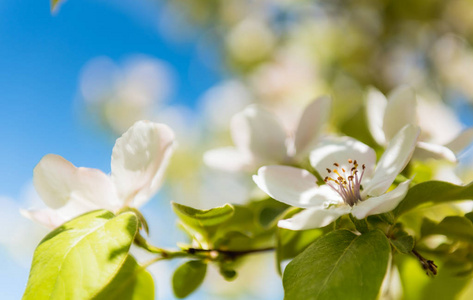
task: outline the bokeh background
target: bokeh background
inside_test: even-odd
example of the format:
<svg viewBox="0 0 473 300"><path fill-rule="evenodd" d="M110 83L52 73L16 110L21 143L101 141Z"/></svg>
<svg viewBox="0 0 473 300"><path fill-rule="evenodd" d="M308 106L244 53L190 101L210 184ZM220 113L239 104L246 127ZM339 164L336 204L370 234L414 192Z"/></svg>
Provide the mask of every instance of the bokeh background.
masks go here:
<svg viewBox="0 0 473 300"><path fill-rule="evenodd" d="M362 105L367 88L373 86L385 93L404 83L415 87L418 97L432 104L441 105L445 113L451 112L454 121L439 128L432 125L433 131L448 134L473 124L473 50L473 2L466 0L440 1L413 0L311 1L262 0L168 0L68 0L51 14L48 1L0 1L0 202L0 289L4 299L20 299L26 283L33 249L47 230L19 216L18 209L41 206L31 182L33 168L43 155L50 153L62 155L77 166L95 167L109 173L111 149L116 138L138 119L148 119L169 124L177 132L179 147L172 160L164 190L142 210L151 224L151 237L156 244L171 247L186 237L177 230L169 205L170 200L206 209L225 202L244 203L255 191L247 176L219 172L202 165L204 150L232 144L228 131L230 117L250 103L260 103L278 115L288 129L293 128L295 120L303 106L315 97L324 94L332 94L335 105L330 125L369 143L374 142L361 130L364 120ZM277 299L282 297L282 288L273 266L271 255L256 256L236 282L225 284L215 272L210 274L206 285L191 298ZM159 299L172 299L170 279L175 263L153 267ZM460 155L460 166L438 176L458 183L471 181L471 150Z"/></svg>

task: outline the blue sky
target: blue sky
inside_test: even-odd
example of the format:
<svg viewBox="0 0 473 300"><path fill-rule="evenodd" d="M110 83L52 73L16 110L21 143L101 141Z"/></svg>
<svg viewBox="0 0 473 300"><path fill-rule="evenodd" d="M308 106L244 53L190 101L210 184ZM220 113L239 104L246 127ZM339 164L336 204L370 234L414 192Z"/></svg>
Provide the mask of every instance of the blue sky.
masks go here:
<svg viewBox="0 0 473 300"><path fill-rule="evenodd" d="M178 93L173 101L191 105L200 94L217 80L217 76L196 59L196 46L192 40L185 43L173 44L163 39L158 32L157 23L159 8L146 0L116 0L112 1L94 0L70 0L63 5L58 13L51 16L48 1L38 1L1 1L0 6L0 135L2 142L0 149L0 194L16 198L22 185L31 178L31 173L34 166L45 153L56 153L64 156L76 165L94 167L108 171L110 154L113 140L89 129L81 122L77 112L78 94L78 80L81 68L92 58L105 55L118 62L133 54L145 54L167 61L178 71ZM196 69L208 75L197 77L191 75Z"/></svg>
<svg viewBox="0 0 473 300"><path fill-rule="evenodd" d="M55 153L63 156L78 166L94 167L109 172L110 157L114 139L103 133L91 130L78 111L80 104L78 89L79 74L85 63L98 56L107 56L118 62L134 54L145 54L166 61L175 68L177 76L177 92L172 102L192 106L196 98L218 80L219 76L207 68L197 58L197 36L178 44L167 41L160 35L157 26L159 7L146 0L68 0L56 15L51 15L48 0L31 1L0 1L0 195L18 199L24 187L31 179L34 166L46 153ZM17 299L21 297L28 272L6 257L6 252L0 248L1 267L0 275L2 298Z"/></svg>

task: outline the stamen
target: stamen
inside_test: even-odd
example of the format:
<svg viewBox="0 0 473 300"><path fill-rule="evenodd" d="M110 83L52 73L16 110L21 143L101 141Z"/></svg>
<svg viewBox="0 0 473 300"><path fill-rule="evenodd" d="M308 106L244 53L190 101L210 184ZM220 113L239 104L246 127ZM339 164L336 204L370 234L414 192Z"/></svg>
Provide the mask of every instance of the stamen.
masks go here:
<svg viewBox="0 0 473 300"><path fill-rule="evenodd" d="M353 206L360 201L362 201L360 190L361 188L361 181L363 177L366 168L363 163L362 168L361 176L359 173L357 160L348 159L348 163L353 165L348 172L337 163L333 163L333 165L338 168L332 170L328 168L325 168L329 174L334 173L336 177L327 176L324 180L328 186L337 192L342 198L345 203L351 206ZM333 182L334 184L330 183Z"/></svg>

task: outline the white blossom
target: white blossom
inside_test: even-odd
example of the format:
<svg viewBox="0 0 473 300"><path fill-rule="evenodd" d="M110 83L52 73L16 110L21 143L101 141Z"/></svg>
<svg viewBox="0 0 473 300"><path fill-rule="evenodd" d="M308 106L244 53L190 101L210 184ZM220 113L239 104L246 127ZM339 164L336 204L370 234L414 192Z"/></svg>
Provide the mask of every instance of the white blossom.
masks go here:
<svg viewBox="0 0 473 300"><path fill-rule="evenodd" d="M368 93L366 105L368 125L370 131L373 137L378 144L385 146L403 126L408 124L419 125L422 131L414 154L415 159L425 160L429 158L440 159L445 159L452 162L457 162L456 156L467 146L473 141L473 128L468 128L459 133L458 124L452 121L453 117L446 106L439 103L435 105L417 98L413 90L405 86L401 86L392 92L387 98L380 92L372 87Z"/></svg>
<svg viewBox="0 0 473 300"><path fill-rule="evenodd" d="M412 156L419 133L419 129L412 125L405 125L393 138L376 166L376 154L372 148L350 137L343 137L327 139L310 154L311 164L318 173L325 178L326 185L317 185L315 176L306 170L287 166L266 166L259 169L258 174L253 176L255 183L272 198L290 205L306 209L291 218L279 221L278 226L284 228L294 230L301 230L322 227L327 225L341 216L350 213L359 220L371 215L392 211L405 196L409 187L410 180L403 182L392 190L388 191L396 177L404 168Z"/></svg>
<svg viewBox="0 0 473 300"><path fill-rule="evenodd" d="M59 155L51 154L45 155L34 169L33 176L33 182L37 192L48 208L37 210L22 210L23 215L53 229L66 221L86 212L98 209L107 209L115 212L124 207L131 206L140 206L150 199L157 191L160 186L166 168L173 150L174 138L174 133L168 126L147 121L138 121L116 141L112 152L111 165L111 174L108 175L97 169L77 167Z"/></svg>
<svg viewBox="0 0 473 300"><path fill-rule="evenodd" d="M257 105L250 105L231 119L231 133L235 147L227 147L211 150L205 153L204 162L209 166L218 169L229 171L252 171L263 165L279 163L286 163L300 159L305 155L319 142L322 130L328 119L331 103L331 99L327 97L320 97L307 106L300 117L299 122L294 134L289 134L284 130L282 125L274 115Z"/></svg>

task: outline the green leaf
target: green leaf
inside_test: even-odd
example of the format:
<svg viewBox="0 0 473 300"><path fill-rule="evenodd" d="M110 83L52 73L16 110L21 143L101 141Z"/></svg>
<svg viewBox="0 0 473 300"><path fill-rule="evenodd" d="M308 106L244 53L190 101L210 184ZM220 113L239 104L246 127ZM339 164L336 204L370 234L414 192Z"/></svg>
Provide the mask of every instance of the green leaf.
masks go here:
<svg viewBox="0 0 473 300"><path fill-rule="evenodd" d="M191 207L172 202L174 212L175 212L181 221L194 228L198 228L215 226L224 222L230 218L233 214L234 210L233 206L229 204L225 204L224 206L214 208L206 210L200 210Z"/></svg>
<svg viewBox="0 0 473 300"><path fill-rule="evenodd" d="M395 249L401 253L402 253L406 254L411 252L415 245L415 241L413 237L408 234L404 229L404 228L403 224L399 223L398 223L393 226L388 235L389 236L389 240Z"/></svg>
<svg viewBox="0 0 473 300"><path fill-rule="evenodd" d="M179 298L185 298L197 289L202 283L205 277L206 272L207 268L207 264L199 260L193 260L185 263L178 267L175 272L172 279L173 287L174 294Z"/></svg>
<svg viewBox="0 0 473 300"><path fill-rule="evenodd" d="M23 300L32 299L36 300L47 299L89 299L96 294L110 282L125 261L131 244L138 229L138 220L135 214L128 212L116 216L111 212L103 210L98 210L78 217L64 224L46 236L35 250L33 261L26 289L23 296Z"/></svg>
<svg viewBox="0 0 473 300"><path fill-rule="evenodd" d="M473 199L473 182L465 186L459 186L447 182L437 181L428 181L426 182L420 183L410 188L406 196L394 211L394 215L398 216L410 210L422 205L432 205L452 201Z"/></svg>
<svg viewBox="0 0 473 300"><path fill-rule="evenodd" d="M450 216L443 219L440 223L436 224L428 219L424 219L421 230L422 236L438 234L444 235L451 239L456 239L465 241L473 243L473 224L468 218L456 216Z"/></svg>
<svg viewBox="0 0 473 300"><path fill-rule="evenodd" d="M396 250L402 253L406 254L411 252L414 247L415 243L414 239L412 236L406 235L402 236L395 239L390 239L391 244L393 245Z"/></svg>
<svg viewBox="0 0 473 300"><path fill-rule="evenodd" d="M146 268L139 265L133 257L129 255L118 273L108 285L97 295L92 300L107 300L111 299L132 300L146 300L155 298L154 293L155 295L154 281L150 273L146 269Z"/></svg>
<svg viewBox="0 0 473 300"><path fill-rule="evenodd" d="M287 265L283 277L283 282L285 293L285 299L291 300L326 299L360 299L364 300L376 298L387 269L390 252L389 242L383 233L377 230L359 236L347 230L336 230L318 239L303 252Z"/></svg>

